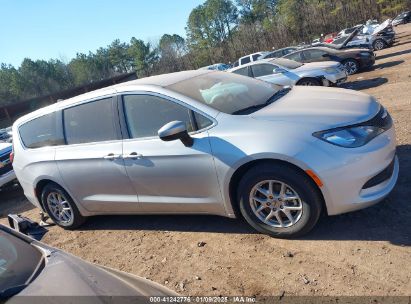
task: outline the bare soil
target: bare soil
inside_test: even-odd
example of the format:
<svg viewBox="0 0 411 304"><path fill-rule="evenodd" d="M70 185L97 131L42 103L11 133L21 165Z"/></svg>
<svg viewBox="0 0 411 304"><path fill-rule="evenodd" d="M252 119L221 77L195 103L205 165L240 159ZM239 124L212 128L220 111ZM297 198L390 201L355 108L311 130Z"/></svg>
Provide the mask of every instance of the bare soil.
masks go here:
<svg viewBox="0 0 411 304"><path fill-rule="evenodd" d="M400 176L397 186L389 197L378 205L360 211L342 215L322 218L315 229L306 237L296 240L280 240L256 233L243 221L211 216L108 216L91 218L82 229L75 231L66 231L58 227L51 227L41 241L92 262L129 272L163 284L183 295L319 295L341 296L348 295L411 295L411 24L396 27L398 39L394 46L378 52L376 64L372 69L350 77L345 87L362 91L374 95L390 112L394 119L397 132L398 154L400 161ZM16 188L0 192L0 222L5 223L7 213L18 212L35 220L39 220L38 210L33 208L25 199L20 189Z"/></svg>

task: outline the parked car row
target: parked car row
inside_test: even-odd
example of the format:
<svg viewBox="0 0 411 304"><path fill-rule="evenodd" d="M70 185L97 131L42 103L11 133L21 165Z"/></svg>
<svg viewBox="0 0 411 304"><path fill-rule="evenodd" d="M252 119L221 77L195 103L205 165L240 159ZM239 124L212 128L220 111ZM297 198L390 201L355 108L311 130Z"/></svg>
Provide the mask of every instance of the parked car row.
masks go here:
<svg viewBox="0 0 411 304"><path fill-rule="evenodd" d="M329 86L340 84L346 80L347 76L344 66L337 62L333 61L319 62L303 64L295 61L283 58L277 58L275 59L264 59L252 62L248 64L229 70L230 72L259 79L275 84L283 86L303 85L312 86L318 85Z"/></svg>

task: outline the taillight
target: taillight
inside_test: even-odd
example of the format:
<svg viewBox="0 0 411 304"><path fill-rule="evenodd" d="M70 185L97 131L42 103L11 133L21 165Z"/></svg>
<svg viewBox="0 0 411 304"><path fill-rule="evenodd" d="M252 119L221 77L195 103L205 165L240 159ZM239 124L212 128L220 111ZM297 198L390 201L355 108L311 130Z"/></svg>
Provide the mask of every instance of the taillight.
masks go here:
<svg viewBox="0 0 411 304"><path fill-rule="evenodd" d="M10 163L13 163L14 157L14 152L12 151L9 156Z"/></svg>

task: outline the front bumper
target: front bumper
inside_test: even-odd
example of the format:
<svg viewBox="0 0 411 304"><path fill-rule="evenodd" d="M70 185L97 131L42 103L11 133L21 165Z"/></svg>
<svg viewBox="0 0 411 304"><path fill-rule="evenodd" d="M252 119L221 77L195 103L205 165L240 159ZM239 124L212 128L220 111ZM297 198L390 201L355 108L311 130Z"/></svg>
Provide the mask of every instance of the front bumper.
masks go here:
<svg viewBox="0 0 411 304"><path fill-rule="evenodd" d="M339 70L337 73L333 74L327 74L323 80L323 85L326 86L334 85L338 85L345 82L347 79L347 74L345 70Z"/></svg>
<svg viewBox="0 0 411 304"><path fill-rule="evenodd" d="M344 148L332 145L325 142L317 142L322 147L321 152L315 154L315 158L310 166L323 182L321 189L325 200L328 214L333 215L344 213L364 208L379 202L387 196L392 190L397 182L399 170L399 164L396 155L395 131L394 127L381 134L365 145L358 148ZM368 188L363 188L366 183L386 169L394 160L394 164L391 176L383 181Z"/></svg>

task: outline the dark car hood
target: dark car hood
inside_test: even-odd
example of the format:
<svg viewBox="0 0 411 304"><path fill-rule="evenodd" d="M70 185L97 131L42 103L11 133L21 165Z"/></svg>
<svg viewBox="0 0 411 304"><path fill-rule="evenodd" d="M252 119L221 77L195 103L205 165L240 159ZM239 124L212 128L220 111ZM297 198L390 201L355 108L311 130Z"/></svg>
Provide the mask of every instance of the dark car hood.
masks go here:
<svg viewBox="0 0 411 304"><path fill-rule="evenodd" d="M158 284L136 276L109 268L97 266L75 257L69 254L56 250L51 253L47 260L46 266L37 278L18 294L7 301L7 304L18 303L33 303L32 296L47 296L50 300L54 297L66 296L75 297L93 297L93 301L98 296L101 297L101 302L92 301L94 303L106 303L105 297L126 296L130 297L145 296L177 295L176 293ZM39 297L41 303L47 303L43 297ZM28 302L26 296L31 296Z"/></svg>

